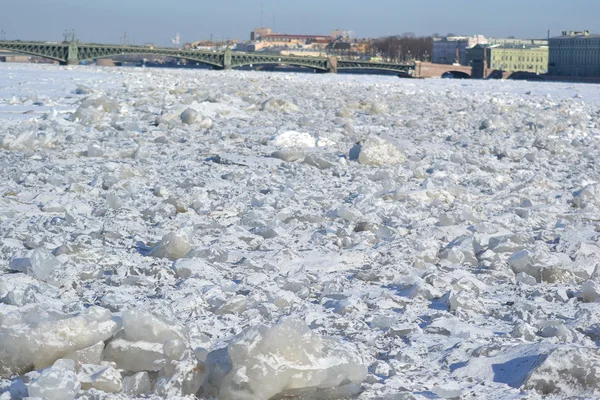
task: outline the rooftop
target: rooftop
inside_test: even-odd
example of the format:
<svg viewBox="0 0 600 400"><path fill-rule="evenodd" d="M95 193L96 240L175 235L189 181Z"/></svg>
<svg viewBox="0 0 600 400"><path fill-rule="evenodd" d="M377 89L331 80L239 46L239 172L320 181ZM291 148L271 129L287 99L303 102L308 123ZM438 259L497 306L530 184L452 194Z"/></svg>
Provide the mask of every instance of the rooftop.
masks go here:
<svg viewBox="0 0 600 400"><path fill-rule="evenodd" d="M534 45L514 44L499 44L495 45L491 45L492 48L507 49L546 49L549 47L546 45Z"/></svg>
<svg viewBox="0 0 600 400"><path fill-rule="evenodd" d="M586 30L586 31L581 32L577 31L563 31L561 36L554 37L551 39L595 39L600 38L600 34L590 34L590 32Z"/></svg>
<svg viewBox="0 0 600 400"><path fill-rule="evenodd" d="M549 39L545 38L540 39L530 38L526 39L522 38L491 38L490 37L489 42L498 44L503 43L511 44L512 43L517 44L522 43L520 44L525 44L526 41L528 44L532 44L547 43Z"/></svg>
<svg viewBox="0 0 600 400"><path fill-rule="evenodd" d="M315 39L317 39L315 38L324 39L322 38L334 40L332 39L334 38L327 35L305 35L285 34L268 34L261 37L266 38L272 38L276 37L287 38L294 38L311 39Z"/></svg>
<svg viewBox="0 0 600 400"><path fill-rule="evenodd" d="M438 41L451 42L460 41L479 40L484 41L487 39L482 35L474 35L472 36L453 36L439 37L435 37L434 36L433 41Z"/></svg>
<svg viewBox="0 0 600 400"><path fill-rule="evenodd" d="M564 35L550 38L552 39L550 40L557 39L596 39L600 38L600 34L583 34L581 35Z"/></svg>

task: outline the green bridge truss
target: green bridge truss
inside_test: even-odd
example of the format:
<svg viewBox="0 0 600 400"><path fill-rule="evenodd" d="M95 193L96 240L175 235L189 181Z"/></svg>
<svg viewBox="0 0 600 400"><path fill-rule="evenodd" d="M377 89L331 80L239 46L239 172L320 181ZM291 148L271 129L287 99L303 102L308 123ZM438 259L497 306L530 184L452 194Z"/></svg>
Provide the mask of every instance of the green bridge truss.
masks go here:
<svg viewBox="0 0 600 400"><path fill-rule="evenodd" d="M328 58L288 56L270 55L264 55L249 53L243 53L231 52L231 67L235 67L261 65L278 65L283 64L311 68L317 70L326 72L332 69Z"/></svg>
<svg viewBox="0 0 600 400"><path fill-rule="evenodd" d="M315 57L264 55L256 53L248 53L232 52L228 49L223 52L217 52L163 48L154 48L138 46L128 46L93 44L81 44L76 41L61 44L40 42L0 41L0 49L18 53L42 57L58 61L64 64L77 64L81 61L88 61L104 58L108 58L126 55L141 55L170 57L188 60L206 64L221 69L227 69L245 66L266 65L289 65L309 68L324 72L334 72L341 70L361 69L366 70L378 70L409 74L414 71L414 65L410 64L376 63L360 61Z"/></svg>
<svg viewBox="0 0 600 400"><path fill-rule="evenodd" d="M374 70L387 71L407 74L412 75L415 68L414 64L405 64L383 63L378 63L366 61L346 60L341 59L337 61L337 70L355 70L359 69L368 70Z"/></svg>

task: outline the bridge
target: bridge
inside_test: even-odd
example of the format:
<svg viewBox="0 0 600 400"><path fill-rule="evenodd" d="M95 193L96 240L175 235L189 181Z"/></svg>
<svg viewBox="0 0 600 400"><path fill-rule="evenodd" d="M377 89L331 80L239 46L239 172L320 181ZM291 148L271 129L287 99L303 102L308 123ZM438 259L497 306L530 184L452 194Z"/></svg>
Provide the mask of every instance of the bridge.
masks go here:
<svg viewBox="0 0 600 400"><path fill-rule="evenodd" d="M468 66L440 64L435 64L427 62L416 61L414 67L415 67L414 74L415 77L424 78L441 77L450 74L455 78L467 79L473 77L472 67Z"/></svg>
<svg viewBox="0 0 600 400"><path fill-rule="evenodd" d="M286 65L309 68L313 69L318 72L335 72L347 70L359 70L386 71L396 73L401 76L408 76L420 78L439 77L450 72L455 78L470 78L472 74L472 68L463 66L436 64L417 61L413 63L391 63L341 59L334 57L317 57L272 55L253 53L232 52L229 48L221 52L190 50L154 47L93 44L83 44L75 40L67 43L28 42L14 41L0 41L0 50L52 59L66 65L76 65L80 62L129 55L163 56L182 59L209 65L217 69L229 69L246 66L275 65Z"/></svg>
<svg viewBox="0 0 600 400"><path fill-rule="evenodd" d="M414 64L377 63L364 61L338 59L334 57L313 57L270 55L255 53L232 52L229 48L221 52L203 51L153 47L94 44L85 44L74 41L66 43L27 42L15 41L0 41L0 50L4 50L51 59L66 65L76 65L80 62L129 55L137 55L160 56L183 59L209 65L218 69L230 69L245 66L268 65L287 65L310 68L320 72L336 72L342 70L373 70L388 71L411 76L414 72Z"/></svg>

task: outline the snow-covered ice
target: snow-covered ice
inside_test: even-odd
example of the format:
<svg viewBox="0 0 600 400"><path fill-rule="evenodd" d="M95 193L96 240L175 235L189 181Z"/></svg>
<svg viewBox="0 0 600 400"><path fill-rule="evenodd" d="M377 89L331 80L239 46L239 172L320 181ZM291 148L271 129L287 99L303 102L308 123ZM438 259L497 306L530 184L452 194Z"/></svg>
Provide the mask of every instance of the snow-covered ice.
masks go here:
<svg viewBox="0 0 600 400"><path fill-rule="evenodd" d="M405 80L387 76L294 74L260 72L0 65L0 399L43 397L50 399L132 398L142 396L264 400L291 397L364 400L459 398L506 399L600 397L600 245L600 178L596 161L600 156L600 92L595 85L501 81Z"/></svg>

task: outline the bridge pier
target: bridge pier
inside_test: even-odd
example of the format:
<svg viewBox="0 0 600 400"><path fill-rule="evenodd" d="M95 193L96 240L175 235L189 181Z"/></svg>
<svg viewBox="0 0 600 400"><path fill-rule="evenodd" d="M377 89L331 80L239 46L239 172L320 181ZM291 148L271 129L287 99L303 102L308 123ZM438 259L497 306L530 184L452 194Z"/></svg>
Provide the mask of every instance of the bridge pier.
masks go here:
<svg viewBox="0 0 600 400"><path fill-rule="evenodd" d="M331 73L337 73L337 58L334 56L329 56L328 59L327 66L328 64L328 72Z"/></svg>
<svg viewBox="0 0 600 400"><path fill-rule="evenodd" d="M77 65L79 64L78 55L78 40L74 40L69 43L67 57L67 65Z"/></svg>
<svg viewBox="0 0 600 400"><path fill-rule="evenodd" d="M224 53L223 58L223 69L226 70L231 70L232 68L232 56L230 48L228 44L227 47Z"/></svg>

